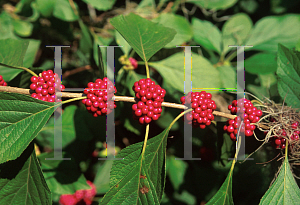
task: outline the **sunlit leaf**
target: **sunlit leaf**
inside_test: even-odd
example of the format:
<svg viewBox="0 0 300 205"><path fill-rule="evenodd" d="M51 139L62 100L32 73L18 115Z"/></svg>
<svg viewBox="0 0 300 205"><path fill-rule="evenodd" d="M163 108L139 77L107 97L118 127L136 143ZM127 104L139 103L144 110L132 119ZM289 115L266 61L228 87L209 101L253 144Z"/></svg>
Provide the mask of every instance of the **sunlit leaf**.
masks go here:
<svg viewBox="0 0 300 205"><path fill-rule="evenodd" d="M165 177L166 173L165 166L165 155L168 132L169 132L168 128L155 137L148 140L143 161L142 158L141 153L143 142L137 143L129 146L122 150L115 158L124 158L124 160L118 160L114 161L111 172L111 177L110 182L111 188L104 197L100 204L152 204L159 204L162 197L165 183Z"/></svg>
<svg viewBox="0 0 300 205"><path fill-rule="evenodd" d="M158 23L154 23L135 14L131 13L125 16L120 15L111 19L110 18L110 22L116 29L125 39L129 44L137 53L144 61L148 61L156 52L162 48L168 43L172 41L176 33L173 29L165 27Z"/></svg>
<svg viewBox="0 0 300 205"><path fill-rule="evenodd" d="M59 104L56 104L38 100L29 96L13 93L0 92L0 158L0 163L15 159L20 156L25 149L41 130Z"/></svg>

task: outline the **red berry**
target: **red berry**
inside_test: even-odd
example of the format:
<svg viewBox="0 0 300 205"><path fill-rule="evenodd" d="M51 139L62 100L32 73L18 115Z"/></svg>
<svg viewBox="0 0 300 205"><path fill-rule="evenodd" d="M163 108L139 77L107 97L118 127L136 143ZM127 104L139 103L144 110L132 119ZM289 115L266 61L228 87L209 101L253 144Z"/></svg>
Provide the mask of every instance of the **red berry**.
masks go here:
<svg viewBox="0 0 300 205"><path fill-rule="evenodd" d="M94 87L94 83L90 82L88 84L88 88L93 88Z"/></svg>
<svg viewBox="0 0 300 205"><path fill-rule="evenodd" d="M256 110L256 116L261 117L262 115L263 114L261 110Z"/></svg>
<svg viewBox="0 0 300 205"><path fill-rule="evenodd" d="M281 145L281 140L280 139L276 139L275 142L276 145Z"/></svg>
<svg viewBox="0 0 300 205"><path fill-rule="evenodd" d="M139 119L139 123L143 125L145 122L145 117L140 117Z"/></svg>
<svg viewBox="0 0 300 205"><path fill-rule="evenodd" d="M133 104L132 107L133 112L134 111L138 109L138 108L137 104Z"/></svg>
<svg viewBox="0 0 300 205"><path fill-rule="evenodd" d="M246 130L245 132L245 136L252 136L253 135L253 131L249 130Z"/></svg>
<svg viewBox="0 0 300 205"><path fill-rule="evenodd" d="M231 125L230 124L227 128L227 131L231 133L234 131L234 127Z"/></svg>
<svg viewBox="0 0 300 205"><path fill-rule="evenodd" d="M136 111L135 109L135 115L138 116L142 116L142 110L141 109L137 109Z"/></svg>
<svg viewBox="0 0 300 205"><path fill-rule="evenodd" d="M138 66L138 64L137 60L131 57L128 58L130 59L128 59L135 70Z"/></svg>
<svg viewBox="0 0 300 205"><path fill-rule="evenodd" d="M30 80L31 80L32 83L37 83L38 81L38 77L34 76L32 76Z"/></svg>
<svg viewBox="0 0 300 205"><path fill-rule="evenodd" d="M35 90L37 88L37 84L36 83L32 83L30 86L31 91L32 90Z"/></svg>

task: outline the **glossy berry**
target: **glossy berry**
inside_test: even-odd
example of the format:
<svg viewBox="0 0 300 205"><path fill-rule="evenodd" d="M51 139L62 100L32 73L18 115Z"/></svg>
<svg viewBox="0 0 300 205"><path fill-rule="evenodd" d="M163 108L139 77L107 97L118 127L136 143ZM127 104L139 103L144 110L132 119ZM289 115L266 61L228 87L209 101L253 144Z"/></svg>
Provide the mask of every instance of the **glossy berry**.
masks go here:
<svg viewBox="0 0 300 205"><path fill-rule="evenodd" d="M155 85L155 82L153 81L149 78L146 79L140 79L139 81L135 82L132 88L135 93L135 97L139 100L137 103L132 105L133 114L133 118L139 121L140 124L148 124L154 120L158 120L161 115L162 109L160 104L164 101L164 97L166 93L164 89L162 89L159 85Z"/></svg>
<svg viewBox="0 0 300 205"><path fill-rule="evenodd" d="M128 58L130 59L128 59L135 70L138 66L138 64L137 60L131 57Z"/></svg>
<svg viewBox="0 0 300 205"><path fill-rule="evenodd" d="M299 123L300 122L296 121L292 123L291 126L292 129L288 132L285 130L284 129L280 130L279 135L275 136L270 139L271 145L277 149L285 149L286 143L286 139L290 140L289 141L289 146L293 147L295 142L296 143L299 139L299 137L300 131L298 127L299 127ZM275 122L277 121L273 118L269 121Z"/></svg>
<svg viewBox="0 0 300 205"><path fill-rule="evenodd" d="M7 86L7 83L4 81L3 76L0 75L0 86Z"/></svg>
<svg viewBox="0 0 300 205"><path fill-rule="evenodd" d="M31 95L31 96L37 99L50 102L60 101L60 99L57 99L55 95L55 82L58 81L54 79L58 79L58 75L53 73L52 69L47 71L42 71L44 72L40 73L39 77L33 76L30 79L32 83L31 82L30 89L36 92ZM63 85L61 85L61 90L62 92L65 88L65 86ZM32 95L35 94L37 95Z"/></svg>
<svg viewBox="0 0 300 205"><path fill-rule="evenodd" d="M200 127L202 129L206 128L205 127L210 125L212 120L214 120L214 116L212 113L216 108L215 102L211 99L212 95L209 93L204 92L206 91L202 91L200 92L191 92L186 95L188 96L182 96L180 99L181 103L185 105L186 104L189 108L193 108L192 112L186 114L184 119L194 128Z"/></svg>
<svg viewBox="0 0 300 205"><path fill-rule="evenodd" d="M116 104L115 103L109 104L113 101L108 101L108 99L111 99L117 91L112 82L110 81L109 81L106 77L102 79L98 79L94 82L89 82L83 93L87 95L87 99L83 99L81 103L85 104L87 110L95 117L106 115L111 113L112 109L116 108Z"/></svg>
<svg viewBox="0 0 300 205"><path fill-rule="evenodd" d="M244 121L242 124L240 117L237 117L233 120L228 120L226 125L225 124L224 129L229 134L230 138L234 141L236 140L236 135L238 134L238 130L240 130L240 134L244 134L246 136L252 136L254 131L256 127L255 125L250 123L255 123L259 121L263 113L255 107L253 105L251 101L247 99L239 99L238 101L234 100L231 105L228 106L228 110L230 110L232 114L237 115L235 114L240 115L244 114ZM232 129L228 130L228 126L231 125L232 123L234 128L232 131ZM241 109L242 104L243 105L244 105L243 109ZM226 130L225 127L227 128Z"/></svg>

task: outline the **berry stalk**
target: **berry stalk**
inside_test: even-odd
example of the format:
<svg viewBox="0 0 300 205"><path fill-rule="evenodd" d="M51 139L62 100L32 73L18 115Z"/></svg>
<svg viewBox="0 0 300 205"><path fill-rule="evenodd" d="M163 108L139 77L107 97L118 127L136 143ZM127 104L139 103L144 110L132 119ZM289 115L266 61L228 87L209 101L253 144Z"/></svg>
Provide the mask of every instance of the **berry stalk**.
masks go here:
<svg viewBox="0 0 300 205"><path fill-rule="evenodd" d="M1 66L3 66L16 69L20 69L24 70L28 72L34 76L38 77L38 75L31 70L27 68L23 67L19 67L11 66L4 64L0 63Z"/></svg>

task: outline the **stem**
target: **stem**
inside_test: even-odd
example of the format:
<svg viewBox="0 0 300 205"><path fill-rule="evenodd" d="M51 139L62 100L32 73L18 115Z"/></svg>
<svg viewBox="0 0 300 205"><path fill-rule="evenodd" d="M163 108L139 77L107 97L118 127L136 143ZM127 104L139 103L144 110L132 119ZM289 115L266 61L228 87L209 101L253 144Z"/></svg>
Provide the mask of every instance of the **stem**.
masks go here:
<svg viewBox="0 0 300 205"><path fill-rule="evenodd" d="M76 68L70 71L66 71L62 76L63 79L66 78L71 75L81 72L86 70L90 70L92 67L89 65L84 65L86 66Z"/></svg>
<svg viewBox="0 0 300 205"><path fill-rule="evenodd" d="M28 68L22 67L11 66L4 64L0 63L1 66L3 66L16 69L21 69L28 72L34 76L38 77L39 76Z"/></svg>
<svg viewBox="0 0 300 205"><path fill-rule="evenodd" d="M224 62L225 53L222 53L220 57L219 62L223 62L222 63Z"/></svg>
<svg viewBox="0 0 300 205"><path fill-rule="evenodd" d="M138 65L144 65L146 64L142 61L138 61L138 63L137 61Z"/></svg>
<svg viewBox="0 0 300 205"><path fill-rule="evenodd" d="M185 114L192 111L194 109L191 109L193 108L189 109L185 111L184 112L179 114L172 122L169 126L169 129L171 129L171 128L179 118L180 118Z"/></svg>
<svg viewBox="0 0 300 205"><path fill-rule="evenodd" d="M231 167L230 171L231 170L232 173L235 164L237 160L237 156L239 152L241 143L241 140L239 140L239 143L236 150L235 156L232 163ZM240 136L239 136L240 138L242 137Z"/></svg>
<svg viewBox="0 0 300 205"><path fill-rule="evenodd" d="M75 15L78 16L78 12L76 8L73 0L69 0L70 5Z"/></svg>
<svg viewBox="0 0 300 205"><path fill-rule="evenodd" d="M86 96L84 97L80 97L67 100L62 102L62 104L64 104L75 101L80 100L88 98Z"/></svg>
<svg viewBox="0 0 300 205"><path fill-rule="evenodd" d="M133 57L135 53L135 50L133 48L129 56L129 57Z"/></svg>
<svg viewBox="0 0 300 205"><path fill-rule="evenodd" d="M149 124L146 125L146 130L144 142L142 152L141 156L142 154L142 158L141 161L143 161L145 151L148 138L149 132Z"/></svg>
<svg viewBox="0 0 300 205"><path fill-rule="evenodd" d="M228 61L229 62L234 58L237 56L237 52L236 51L232 53L223 61Z"/></svg>
<svg viewBox="0 0 300 205"><path fill-rule="evenodd" d="M0 86L0 92L5 92L16 93L20 94L31 95L32 91L29 89L18 88L14 87L6 86ZM86 95L82 93L59 92L55 93L63 98L75 98L74 101L79 99L75 99L77 98L81 98L82 99L86 98ZM136 103L139 101L137 99L133 97L121 96L114 96L114 101L118 101ZM188 109L185 105L167 102L162 102L161 106L166 107L168 107L178 109ZM232 115L230 114L217 111L213 111L213 113L211 114L229 119L233 119L237 116L236 115ZM264 129L269 129L269 127L259 123L258 126ZM67 101L70 102L72 102L71 101Z"/></svg>
<svg viewBox="0 0 300 205"><path fill-rule="evenodd" d="M149 67L148 68L148 63L149 62L145 61L146 70L147 78L150 78Z"/></svg>
<svg viewBox="0 0 300 205"><path fill-rule="evenodd" d="M288 140L286 140L286 143L285 154L286 159L288 156Z"/></svg>

